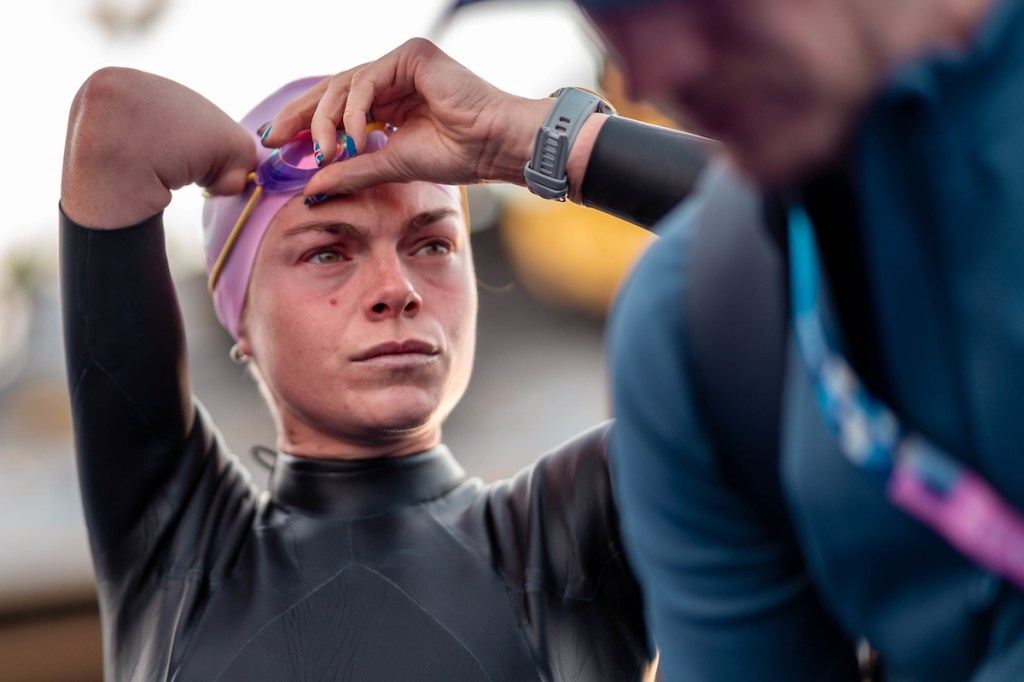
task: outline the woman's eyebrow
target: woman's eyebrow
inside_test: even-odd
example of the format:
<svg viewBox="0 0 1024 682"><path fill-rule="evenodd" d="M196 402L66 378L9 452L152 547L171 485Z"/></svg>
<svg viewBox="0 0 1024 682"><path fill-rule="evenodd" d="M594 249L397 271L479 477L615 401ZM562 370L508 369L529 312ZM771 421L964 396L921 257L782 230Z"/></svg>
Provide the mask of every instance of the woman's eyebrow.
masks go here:
<svg viewBox="0 0 1024 682"><path fill-rule="evenodd" d="M448 208L445 208L436 210L423 212L415 216L407 222L405 231L409 233L417 231L451 216L455 216L457 213L454 209Z"/></svg>
<svg viewBox="0 0 1024 682"><path fill-rule="evenodd" d="M288 237L294 236L311 232L323 232L334 235L343 236L348 236L354 238L363 238L368 234L366 228L345 222L337 221L330 222L316 222L304 223L288 229L284 231L283 236Z"/></svg>
<svg viewBox="0 0 1024 682"><path fill-rule="evenodd" d="M311 232L322 232L338 236L346 236L354 238L366 238L371 230L365 227L342 221L318 221L303 223L287 229L283 232L283 237L290 237ZM451 216L456 215L456 211L449 208L438 209L438 210L421 212L406 222L404 232L409 233L417 231Z"/></svg>

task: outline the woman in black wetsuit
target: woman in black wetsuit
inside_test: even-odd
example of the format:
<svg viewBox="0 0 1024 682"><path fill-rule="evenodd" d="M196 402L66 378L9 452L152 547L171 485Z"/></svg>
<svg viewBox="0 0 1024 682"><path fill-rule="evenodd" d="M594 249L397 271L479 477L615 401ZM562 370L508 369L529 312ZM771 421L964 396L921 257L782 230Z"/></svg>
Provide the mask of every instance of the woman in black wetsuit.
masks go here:
<svg viewBox="0 0 1024 682"><path fill-rule="evenodd" d="M128 69L103 69L87 79L72 105L61 195L62 283L67 360L80 477L102 612L107 680L639 680L652 673L638 589L623 557L607 470L605 425L558 448L512 479L488 485L466 476L441 442L441 424L467 387L474 348L476 296L466 220L458 190L428 183L386 185L328 201L304 201L301 187L283 196L264 193L242 219L255 188L247 175L269 156L255 133L296 90L277 92L239 125L200 95L170 80ZM181 320L165 256L161 216L175 188L198 182L212 194L204 218L218 315L237 339L236 355L253 367L276 420L279 451L268 494L258 493L190 392Z"/></svg>

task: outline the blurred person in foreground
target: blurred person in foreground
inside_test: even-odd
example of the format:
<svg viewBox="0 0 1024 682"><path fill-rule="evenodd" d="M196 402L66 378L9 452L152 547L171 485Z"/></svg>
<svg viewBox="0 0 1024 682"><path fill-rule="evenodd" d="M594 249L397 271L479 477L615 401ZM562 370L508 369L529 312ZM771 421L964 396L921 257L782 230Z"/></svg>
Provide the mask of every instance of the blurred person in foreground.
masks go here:
<svg viewBox="0 0 1024 682"><path fill-rule="evenodd" d="M659 103L725 149L711 157L692 195L658 223L659 239L643 256L618 299L608 333L614 386L613 469L630 559L639 576L666 680L857 680L857 651L875 651L868 673L887 680L996 682L1024 678L1024 470L1019 453L1024 434L1019 408L1024 396L1024 40L1024 3L1019 0L938 0L926 3L872 0L579 0L580 5L622 67L633 95ZM593 107L554 117L564 98L524 99L494 90L424 41L414 40L377 61L341 74L286 107L274 125L278 141L309 124L319 140L341 122L359 142L366 112L401 124L388 148L321 171L305 191L320 194L344 192L385 180L498 181L529 185L549 149L571 142L559 196L645 222L688 191L663 179L682 163L672 133L606 115ZM554 50L558 35L537 38ZM566 141L549 133L561 124Z"/></svg>
<svg viewBox="0 0 1024 682"><path fill-rule="evenodd" d="M467 215L459 188L427 182L382 185L328 201L304 200L300 191L317 163L350 153L342 136L317 151L302 137L273 154L257 143L279 106L317 84L318 78L294 81L264 100L238 124L197 92L140 70L110 68L87 79L72 104L61 194L62 282L67 361L80 479L101 605L106 679L114 680L641 680L653 675L639 592L622 552L606 457L607 424L598 426L553 451L513 479L488 485L467 476L441 442L441 425L468 386L474 354L477 301ZM231 355L254 373L276 423L278 450L267 493L258 492L190 391L182 323L164 249L162 214L174 189L196 182L209 190L203 217L206 257L217 316L237 341ZM384 145L391 128L377 125L363 151Z"/></svg>

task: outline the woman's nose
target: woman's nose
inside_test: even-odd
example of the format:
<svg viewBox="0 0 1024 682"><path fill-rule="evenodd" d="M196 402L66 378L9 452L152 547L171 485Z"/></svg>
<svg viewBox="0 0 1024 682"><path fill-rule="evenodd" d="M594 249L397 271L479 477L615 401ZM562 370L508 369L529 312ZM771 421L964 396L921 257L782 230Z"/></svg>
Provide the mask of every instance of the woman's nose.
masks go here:
<svg viewBox="0 0 1024 682"><path fill-rule="evenodd" d="M367 295L366 314L372 318L396 317L400 315L414 316L422 306L422 298L413 285L399 259L395 257L379 262L372 277L368 283L370 290Z"/></svg>

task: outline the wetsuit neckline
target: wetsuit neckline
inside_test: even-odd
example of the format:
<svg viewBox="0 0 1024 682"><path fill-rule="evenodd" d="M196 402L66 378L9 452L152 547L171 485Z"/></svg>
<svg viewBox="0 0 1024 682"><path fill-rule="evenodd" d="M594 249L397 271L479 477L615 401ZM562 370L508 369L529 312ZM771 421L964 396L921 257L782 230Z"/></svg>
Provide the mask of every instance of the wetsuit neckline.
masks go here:
<svg viewBox="0 0 1024 682"><path fill-rule="evenodd" d="M298 457L284 453L278 453L269 486L272 497L277 503L311 515L324 515L348 518L358 518L382 514L439 497L453 488L465 479L465 473L445 446L441 445L427 451L406 457L388 457L351 461Z"/></svg>

